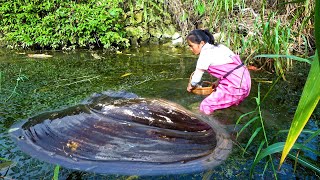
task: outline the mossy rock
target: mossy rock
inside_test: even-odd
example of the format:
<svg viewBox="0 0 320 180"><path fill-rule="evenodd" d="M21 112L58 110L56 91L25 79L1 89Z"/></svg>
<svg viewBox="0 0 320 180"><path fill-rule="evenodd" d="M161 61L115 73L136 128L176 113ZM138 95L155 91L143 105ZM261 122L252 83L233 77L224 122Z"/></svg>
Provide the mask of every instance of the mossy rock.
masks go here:
<svg viewBox="0 0 320 180"><path fill-rule="evenodd" d="M171 39L172 37L177 31L173 25L168 25L170 26L161 26L162 34L162 38L169 38Z"/></svg>
<svg viewBox="0 0 320 180"><path fill-rule="evenodd" d="M150 27L149 32L153 38L154 37L160 39L162 35L162 33L160 29L156 28L151 28Z"/></svg>
<svg viewBox="0 0 320 180"><path fill-rule="evenodd" d="M146 31L141 27L140 26L136 27L128 26L130 27L126 27L125 29L129 37L136 37L140 38L141 37L145 34L146 34Z"/></svg>
<svg viewBox="0 0 320 180"><path fill-rule="evenodd" d="M142 22L143 20L143 13L141 12L136 13L134 16L136 25L137 24L138 24Z"/></svg>
<svg viewBox="0 0 320 180"><path fill-rule="evenodd" d="M149 42L151 37L149 33L145 34L140 38L140 40L141 44L145 44Z"/></svg>

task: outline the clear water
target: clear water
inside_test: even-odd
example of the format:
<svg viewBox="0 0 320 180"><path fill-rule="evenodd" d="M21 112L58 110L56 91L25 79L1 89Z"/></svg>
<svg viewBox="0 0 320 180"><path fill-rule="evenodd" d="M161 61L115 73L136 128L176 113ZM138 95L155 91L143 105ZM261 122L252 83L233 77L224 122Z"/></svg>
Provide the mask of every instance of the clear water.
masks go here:
<svg viewBox="0 0 320 180"><path fill-rule="evenodd" d="M0 50L0 70L1 74L0 81L0 122L1 136L0 157L11 160L15 163L9 168L0 168L0 176L10 179L51 179L55 166L30 157L19 150L10 139L6 131L12 124L28 117L33 116L42 112L55 110L77 104L94 93L109 90L123 90L134 93L141 97L152 98L163 98L179 104L194 112L198 113L198 106L203 97L187 93L186 88L190 75L193 71L196 63L196 56L192 55L188 49L182 49L160 46L150 46L133 49L129 49L121 52L90 51L85 50L70 52L40 52L12 51L4 49ZM66 169L61 166L60 170L59 179L235 179L248 178L251 165L255 154L240 156L241 152L236 144L242 141L240 137L235 143L233 152L226 162L210 171L191 174L173 175L167 175L152 177L143 177L97 174ZM257 84L254 80L250 97L237 107L230 108L216 112L212 117L218 119L233 136L235 132L234 125L238 117L243 113L249 112L255 108L255 101L253 97L257 96ZM282 119L280 124L287 124L293 115L287 115L287 108L281 111L271 112L275 102L271 101L265 108L267 117L278 120L271 122L270 126L279 123L278 119ZM279 178L291 179L298 177L293 171L293 166L286 163L278 173ZM271 169L262 177L264 162L256 168L255 178L272 177ZM27 54L41 53L53 55L49 58L30 58ZM307 176L312 179L317 176L305 172L301 177ZM252 73L253 78L258 78L256 74ZM279 159L274 158L276 165ZM267 83L266 88L271 85Z"/></svg>

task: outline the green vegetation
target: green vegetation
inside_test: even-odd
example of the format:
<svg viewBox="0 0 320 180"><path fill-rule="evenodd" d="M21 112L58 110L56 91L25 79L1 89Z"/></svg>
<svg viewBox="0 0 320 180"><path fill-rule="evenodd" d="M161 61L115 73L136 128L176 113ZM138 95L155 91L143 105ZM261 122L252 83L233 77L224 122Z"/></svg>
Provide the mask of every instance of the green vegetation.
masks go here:
<svg viewBox="0 0 320 180"><path fill-rule="evenodd" d="M289 69L292 64L287 58L277 58L273 59L269 58L253 59L254 55L265 54L279 54L288 55L293 54L306 57L314 53L314 46L309 46L310 42L315 40L311 36L312 29L309 25L312 21L312 11L313 7L312 3L307 5L301 6L302 2L295 4L283 4L279 2L275 2L275 4L268 4L267 1L257 2L253 2L249 1L246 5L241 1L227 1L223 4L218 4L212 0L214 11L207 11L209 16L218 16L209 18L216 21L205 25L205 27L212 27L212 31L219 32L221 33L221 37L220 42L226 43L240 54L248 64L252 64L261 68L272 71L275 71L278 75ZM219 10L224 12L220 13L212 13L215 12L219 12ZM302 38L306 41L301 41ZM301 24L301 26L296 25Z"/></svg>
<svg viewBox="0 0 320 180"><path fill-rule="evenodd" d="M58 180L59 179L58 176L59 178L59 174L60 166L58 165L56 165L54 170L54 174L52 179L54 180Z"/></svg>
<svg viewBox="0 0 320 180"><path fill-rule="evenodd" d="M280 160L279 169L287 156L295 161L295 166L299 163L303 166L312 170L320 174L320 168L319 163L303 156L301 152L311 152L318 157L320 156L320 151L315 149L309 148L307 145L311 140L318 137L320 133L320 130L313 131L309 130L303 131L313 112L317 106L320 99L320 59L316 50L312 63L307 59L303 59L298 57L287 55L280 55L278 48L273 48L277 50L275 55L260 55L255 57L279 58L280 57L289 58L303 62L311 63L311 68L306 82L297 108L289 131L281 131L275 135L272 139L276 139L279 141L274 141L273 144L268 143L267 132L264 127L264 123L260 109L260 89L256 99L257 105L257 109L243 115L237 120L237 125L243 117L253 114L258 114L246 122L238 135L245 129L255 121L259 119L261 120L260 125L256 126L246 146L243 151L245 153L252 142L258 135L262 128L263 138L256 153L256 157L251 169L251 175L253 174L255 166L264 158L268 155L269 159L266 164L266 167L271 164L274 171L274 175L277 179L276 171L274 167L274 162L272 159L272 155L282 151L282 155ZM320 25L318 21L315 25L316 42L317 48L320 43L319 35L320 33ZM316 0L315 15L314 19L317 20L320 18L320 1ZM309 137L302 143L296 142L300 134L305 134L309 134ZM284 132L289 132L286 142L278 142L284 140L279 137L279 135ZM292 150L299 150L294 153L293 152L289 153ZM282 70L282 68L277 67L278 70ZM280 71L282 75L285 72ZM270 87L270 92L273 86ZM275 64L277 64L277 60Z"/></svg>
<svg viewBox="0 0 320 180"><path fill-rule="evenodd" d="M320 99L320 58L319 53L320 49L318 49L320 46L320 0L316 0L315 13L315 33L317 50L313 60L309 74L301 97L289 132L282 154L280 165L283 163L290 150L294 145L298 137L302 131L309 119L317 105ZM316 131L318 132L314 132L314 135L309 139L319 136L320 130ZM310 166L315 168L319 174L320 172L320 167L315 166ZM318 157L320 154L318 151ZM311 163L307 163L308 165Z"/></svg>
<svg viewBox="0 0 320 180"><path fill-rule="evenodd" d="M286 156L303 166L319 173L319 163L304 157L302 152L309 151L316 155L319 160L319 151L308 148L307 143L320 134L319 130L303 130L319 101L320 96L319 63L319 58L320 34L320 9L319 0L301 0L289 2L283 1L259 1L225 0L221 1L211 0L175 0L171 1L159 0L115 0L101 0L73 1L56 0L38 1L26 1L12 0L0 2L0 43L12 48L54 49L101 48L123 48L148 42L158 41L167 34L177 31L184 36L191 30L197 28L207 28L216 35L216 40L229 46L242 56L243 60L248 64L275 74L277 78L269 88L268 92L261 99L260 84L257 97L255 97L256 109L239 117L237 124L245 124L236 137L241 137L244 131L252 132L243 148L243 157L248 153L255 154L255 158L251 171L253 175L255 166L266 157L265 170L270 164L276 178L276 167L275 163L276 155L283 150L280 164L284 162ZM265 99L281 79L286 79L285 75L294 65L294 63L302 63L311 67L300 101L296 110L290 130L282 130L276 133L270 131L266 126L266 118L261 110ZM13 90L4 89L0 81L0 92L6 92L7 96L0 99L8 102L17 93L16 89L22 81L27 79L20 71ZM64 87L100 78L96 76L87 77L78 75L76 79L67 84L57 86ZM310 137L301 143L295 142L300 134L306 134ZM54 178L58 178L59 166L54 170ZM282 138L283 134L289 132L287 142ZM1 163L9 160L0 159ZM0 71L0 80L3 75ZM294 152L289 153L292 147Z"/></svg>
<svg viewBox="0 0 320 180"><path fill-rule="evenodd" d="M169 17L169 14L163 11L163 3L144 1L104 0L72 1L57 0L39 1L26 1L13 0L9 1L3 1L0 6L0 17L2 20L0 23L0 33L4 36L2 41L6 41L7 45L13 48L17 48L56 49L61 49L65 50L79 48L105 48L118 47L123 48L128 47L131 39L141 39L151 38L151 36L160 36L160 31L167 31L168 27L164 28L161 22L164 16ZM171 24L170 19L164 23ZM159 30L154 29L159 27Z"/></svg>
<svg viewBox="0 0 320 180"><path fill-rule="evenodd" d="M247 63L269 71L275 71L277 75L282 74L292 66L292 61L286 57L272 58L251 58L260 54L276 54L301 56L306 58L314 53L315 47L313 28L314 0L301 0L294 3L274 1L252 1L230 0L219 1L209 0L176 0L172 1L158 0L132 0L128 1L120 0L115 1L109 0L67 1L62 0L34 1L26 1L12 0L2 2L0 6L0 43L13 48L60 49L66 50L80 48L125 48L131 45L138 45L148 42L158 42L164 38L168 38L176 31L181 33L183 37L191 30L195 28L208 28L212 33L217 33L218 41L227 45L240 54Z"/></svg>
<svg viewBox="0 0 320 180"><path fill-rule="evenodd" d="M0 23L1 30L7 41L14 46L29 47L53 48L54 49L71 46L84 47L88 47L92 44L100 44L106 48L116 43L122 46L127 46L128 40L124 36L125 33L123 25L123 10L119 7L121 2L112 0L104 1L65 1L61 0L35 1L23 1L14 0L10 1L2 1L0 8L0 16L2 20Z"/></svg>

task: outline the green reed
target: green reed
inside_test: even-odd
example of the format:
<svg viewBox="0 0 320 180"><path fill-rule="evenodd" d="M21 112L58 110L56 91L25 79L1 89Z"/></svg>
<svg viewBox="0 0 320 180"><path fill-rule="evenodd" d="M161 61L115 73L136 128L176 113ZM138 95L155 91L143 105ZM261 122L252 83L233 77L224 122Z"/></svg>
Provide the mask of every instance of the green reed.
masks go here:
<svg viewBox="0 0 320 180"><path fill-rule="evenodd" d="M315 0L315 13L314 17L315 25L314 34L315 32L316 49L315 56L313 56L313 60L311 64L311 68L309 72L308 77L306 82L296 111L294 117L293 121L291 125L285 145L283 149L281 158L280 165L281 166L289 152L296 143L296 141L301 133L306 124L309 120L310 117L317 105L320 99L320 79L319 75L320 71L320 58L319 54L320 48L320 7L320 0ZM316 166L316 170L317 168L320 173L320 168ZM310 2L305 2L308 3ZM318 134L320 133L315 133Z"/></svg>
<svg viewBox="0 0 320 180"><path fill-rule="evenodd" d="M56 165L54 169L54 174L52 179L54 180L58 180L59 178L60 166L58 165Z"/></svg>
<svg viewBox="0 0 320 180"><path fill-rule="evenodd" d="M18 94L19 94L17 91L18 85L19 87L20 82L25 80L28 79L25 75L22 74L21 69L20 70L18 76L16 80L15 86L14 86L13 90L12 90L10 95L6 98L5 102L6 102L11 98L12 98L13 95Z"/></svg>
<svg viewBox="0 0 320 180"><path fill-rule="evenodd" d="M243 155L262 131L264 138L260 142L259 148L257 150L255 159L250 172L251 176L253 173L254 167L263 159L268 156L270 161L267 161L273 163L271 158L273 154L282 152L279 169L287 156L295 162L294 166L295 170L298 163L320 174L320 168L318 163L306 158L299 153L302 151L309 151L319 157L320 155L320 151L308 147L307 144L313 139L318 137L320 133L320 130L312 131L307 130L303 131L304 126L305 126L318 103L320 99L320 79L319 75L320 71L320 60L316 50L315 56L312 56L313 61L299 57L290 55L288 51L289 45L289 38L291 33L290 29L283 31L280 30L280 21L278 20L273 31L275 36L271 42L274 42L273 50L277 53L270 55L260 55L255 58L262 58L262 57L275 59L276 63L275 68L283 68L281 62L278 62L280 58L286 59L290 59L311 64L311 68L293 120L290 130L282 130L274 137L272 142L268 141L268 133L264 127L262 119L262 115L260 112L260 95L256 99L257 105L256 109L239 117L237 124L245 117L251 115L256 115L248 121L239 132L238 137L246 128L251 127L254 122L258 122L258 118L261 120L260 125L256 129L252 131L251 135L243 151ZM316 44L318 49L320 42L320 26L319 22L320 18L320 1L316 1L318 9L316 9L315 18L316 25L315 26L315 30ZM296 141L299 135L306 132L310 134L309 138L302 143L297 143ZM279 134L284 132L289 132L286 142L279 142L274 139L279 138ZM264 34L268 35L270 26L270 19L261 26L263 26ZM269 93L273 88L275 83L279 80L279 77L283 75L284 71L280 71L278 78L270 88L265 97L267 97ZM291 150L297 150L296 156L295 154L288 152ZM281 41L285 42L283 47L279 46L280 42ZM265 163L267 168L269 163ZM276 173L273 166L274 175ZM280 55L281 52L285 55ZM260 87L258 91L260 93Z"/></svg>
<svg viewBox="0 0 320 180"><path fill-rule="evenodd" d="M260 142L259 148L257 150L255 160L256 160L258 156L264 148L268 148L269 146L269 142L266 129L264 120L261 109L261 104L265 98L261 99L260 90L260 83L258 86L258 92L257 97L254 98L256 102L256 106L255 110L251 111L240 116L236 122L236 125L240 124L240 123L245 117L249 117L250 118L243 126L237 134L237 138L246 130L248 130L251 126L256 128L252 131L252 133L249 139L244 148L242 147L243 152L242 155L244 156L247 151L248 147L256 142ZM270 162L275 178L277 178L276 170L275 167L273 163L273 159L271 155L269 155L269 160L265 165L264 170L266 170ZM251 177L253 173L253 170L256 164L254 164L251 168L250 173ZM259 137L263 137L262 139Z"/></svg>
<svg viewBox="0 0 320 180"><path fill-rule="evenodd" d="M273 83L266 93L262 99L260 93L260 83L258 86L258 95L254 98L257 105L255 109L251 111L241 115L236 122L237 126L242 123L243 127L239 130L236 137L239 138L246 130L246 135L248 131L250 135L244 147L241 147L243 156L251 151L248 151L249 147L253 147L258 146L255 153L254 163L250 169L250 175L253 176L255 167L265 158L268 157L268 160L266 160L264 170L266 170L270 164L273 171L274 177L277 178L277 174L273 160L273 155L282 151L285 146L286 142L282 142L277 139L283 139L283 133L289 132L289 130L281 130L273 136L271 131L266 128L265 123L269 119L265 119L262 112L261 107L264 101L269 95L273 88L278 83L282 76L280 75ZM294 161L294 168L296 168L298 163L303 166L312 170L320 174L320 168L317 163L311 160L304 157L303 155L299 154L302 150L304 152L308 151L320 157L320 151L310 148L306 145L320 134L320 130L313 131L309 130L305 130L301 133L306 133L310 135L308 138L301 143L294 143L291 149L298 150L298 152L295 156L293 153L288 154L288 157ZM308 108L303 111L312 111L313 108L309 107ZM290 133L293 134L297 134L298 132L297 130L296 133ZM307 117L305 121L309 120ZM301 130L301 125L299 125L299 126ZM304 101L309 101L305 99ZM295 131L290 129L290 131Z"/></svg>
<svg viewBox="0 0 320 180"><path fill-rule="evenodd" d="M226 0L224 1L208 1L209 8L207 9L207 13L209 20L206 26L218 32L223 33L225 37L223 42L229 46L242 56L243 56L245 61L254 63L260 66L264 66L266 70L275 71L277 75L282 74L293 66L293 62L287 58L263 59L265 58L252 60L252 57L259 54L274 54L291 55L294 49L300 55L306 57L312 50L310 47L310 23L312 19L311 16L313 12L312 3L305 1L303 6L299 6L299 4L289 3L278 4L276 7L270 7L267 1L260 2L261 8L258 15L258 12L249 8L245 9L246 5L243 1L238 1ZM243 23L250 22L252 23L244 24L247 32L243 34L244 33L239 32ZM252 12L252 16L244 15L244 10L248 10L247 13ZM286 7L290 8L294 13L288 12L285 15ZM275 8L281 11L274 11ZM304 51L300 51L302 46Z"/></svg>

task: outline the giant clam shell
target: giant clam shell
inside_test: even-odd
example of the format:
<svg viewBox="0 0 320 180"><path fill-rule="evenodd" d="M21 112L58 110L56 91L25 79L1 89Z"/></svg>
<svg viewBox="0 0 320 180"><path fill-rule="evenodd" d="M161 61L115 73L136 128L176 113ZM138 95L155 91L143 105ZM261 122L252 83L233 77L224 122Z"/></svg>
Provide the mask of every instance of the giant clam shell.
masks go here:
<svg viewBox="0 0 320 180"><path fill-rule="evenodd" d="M197 172L211 169L218 165L226 159L232 148L232 144L227 134L214 120L195 115L179 105L166 100L139 98L133 94L122 92L106 92L101 94L97 94L83 103L61 110L40 114L13 126L10 130L11 135L22 151L36 158L71 169L101 173L131 175L159 175Z"/></svg>

